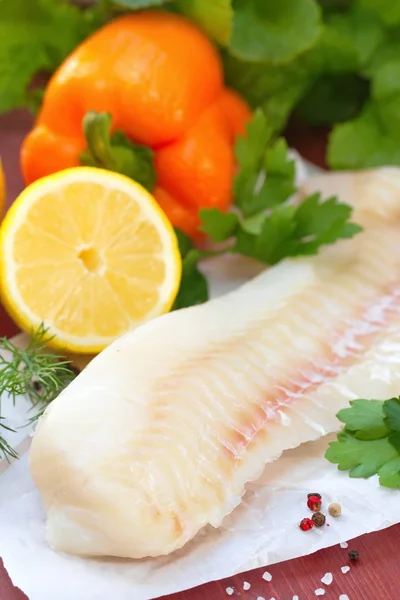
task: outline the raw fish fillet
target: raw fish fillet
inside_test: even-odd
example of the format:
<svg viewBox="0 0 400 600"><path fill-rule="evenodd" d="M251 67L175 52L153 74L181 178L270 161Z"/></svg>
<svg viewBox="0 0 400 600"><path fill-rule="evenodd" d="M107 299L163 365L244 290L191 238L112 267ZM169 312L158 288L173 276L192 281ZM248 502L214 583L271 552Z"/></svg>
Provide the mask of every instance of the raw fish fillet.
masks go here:
<svg viewBox="0 0 400 600"><path fill-rule="evenodd" d="M257 479L266 463L275 459L285 450L339 429L335 414L356 396L362 382L373 398L386 398L400 393L400 169L383 169L372 172L325 175L311 179L304 191L322 190L325 196L335 193L355 207L354 220L364 225L365 232L323 250L318 256L284 261L233 292L205 304L165 315L124 336L96 357L80 375L49 407L37 428L31 448L31 471L47 511L47 540L58 550L81 555L108 555L137 558L167 554L181 547L208 523L218 528L224 517L240 503L247 482Z"/></svg>

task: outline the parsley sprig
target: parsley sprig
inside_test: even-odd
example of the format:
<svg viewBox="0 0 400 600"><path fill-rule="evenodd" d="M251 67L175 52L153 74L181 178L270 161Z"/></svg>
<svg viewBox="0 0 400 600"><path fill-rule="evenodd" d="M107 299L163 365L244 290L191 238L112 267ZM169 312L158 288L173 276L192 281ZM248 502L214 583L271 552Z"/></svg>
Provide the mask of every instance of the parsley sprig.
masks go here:
<svg viewBox="0 0 400 600"><path fill-rule="evenodd" d="M381 401L360 399L350 402L351 407L340 411L336 417L346 425L337 436L337 441L331 442L325 456L328 461L338 465L338 469L342 471L349 471L349 476L355 478L367 478L377 474L379 478L380 485L390 488L400 488L400 398L393 398L383 402Z"/></svg>
<svg viewBox="0 0 400 600"><path fill-rule="evenodd" d="M48 350L47 344L51 338L45 328L42 324L38 329L32 332L28 346L22 350L10 340L4 337L0 339L0 458L17 458L17 454L1 432L16 432L6 424L5 419L1 414L1 394L7 394L11 397L14 404L19 396L23 395L29 399L32 405L32 417L29 422L35 422L43 413L52 400L73 380L76 375L70 365L70 361L66 360L59 354Z"/></svg>
<svg viewBox="0 0 400 600"><path fill-rule="evenodd" d="M266 264L273 265L287 257L316 254L322 245L331 244L342 238L350 238L362 230L360 226L349 221L353 209L334 197L323 200L320 193L309 195L300 205L294 205L291 200L296 190L295 178L296 172L294 160L290 158L286 141L282 138L274 139L272 129L269 125L262 110L257 110L248 125L246 136L238 138L235 148L239 169L234 182L234 208L226 214L215 208L201 210L202 229L215 243L230 239L230 244L224 251L242 254L257 259Z"/></svg>
<svg viewBox="0 0 400 600"><path fill-rule="evenodd" d="M362 227L350 221L352 208L333 197L325 199L318 193L310 195L299 204L294 204L292 200L296 191L296 163L290 156L288 146L283 138L276 139L263 111L258 108L248 124L246 135L238 137L235 147L238 169L233 183L234 202L229 212L222 212L216 207L199 211L202 222L201 230L216 244L223 242L223 248L205 252L193 247L183 233L178 232L183 262L183 275L176 309L207 301L207 289L197 265L200 260L225 253L240 254L258 260L267 265L273 265L287 257L316 254L322 246L335 243L339 239L350 238L361 231Z"/></svg>

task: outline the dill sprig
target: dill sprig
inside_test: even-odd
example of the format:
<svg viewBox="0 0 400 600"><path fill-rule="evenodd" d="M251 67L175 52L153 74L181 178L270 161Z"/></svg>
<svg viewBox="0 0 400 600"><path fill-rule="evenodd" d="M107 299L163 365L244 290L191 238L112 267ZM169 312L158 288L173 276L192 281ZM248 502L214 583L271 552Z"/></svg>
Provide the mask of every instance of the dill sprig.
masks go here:
<svg viewBox="0 0 400 600"><path fill-rule="evenodd" d="M3 455L8 461L11 458L18 458L18 455L12 446L10 446L6 440L0 435L0 459ZM15 430L5 425L2 421L4 418L0 416L0 428L15 433Z"/></svg>
<svg viewBox="0 0 400 600"><path fill-rule="evenodd" d="M70 366L70 362L60 354L49 351L47 344L52 338L42 324L38 329L32 332L28 346L24 349L19 348L11 341L4 337L0 339L0 401L2 393L7 393L15 404L17 397L23 395L31 401L34 413L29 422L34 422L41 416L46 408L58 395L76 376L75 370ZM18 458L17 454L0 433L0 458ZM12 432L16 432L6 425L1 414L1 401L0 404L0 428Z"/></svg>

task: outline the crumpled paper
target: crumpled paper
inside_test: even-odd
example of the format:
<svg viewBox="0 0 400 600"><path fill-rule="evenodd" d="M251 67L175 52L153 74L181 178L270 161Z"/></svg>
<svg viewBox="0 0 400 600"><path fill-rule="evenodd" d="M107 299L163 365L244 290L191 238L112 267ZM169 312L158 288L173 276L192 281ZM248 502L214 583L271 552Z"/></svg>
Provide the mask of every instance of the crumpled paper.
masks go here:
<svg viewBox="0 0 400 600"><path fill-rule="evenodd" d="M45 541L45 518L39 495L29 474L28 455L30 436L29 429L24 428L9 436L9 440L17 449L22 458L10 465L5 461L0 461L0 554L14 584L23 590L31 600L146 600L172 593L255 568L311 553L362 534L387 527L400 521L399 496L397 491L380 488L376 477L366 480L353 480L323 459L329 441L336 436L329 436L284 453L279 460L267 465L260 480L248 485L242 504L228 516L218 530L208 526L182 549L167 557L135 561L112 559L82 559L53 551ZM260 264L238 257L225 257L205 263L203 270L210 281L211 296L216 296L235 288L260 272ZM339 519L328 518L329 527L302 532L297 525L307 513L305 498L309 491L321 492L326 507L330 502L340 502L344 512ZM11 426L22 427L29 417L29 403L21 397L14 406L9 398L2 398L2 412ZM310 173L309 166L295 156L299 183Z"/></svg>

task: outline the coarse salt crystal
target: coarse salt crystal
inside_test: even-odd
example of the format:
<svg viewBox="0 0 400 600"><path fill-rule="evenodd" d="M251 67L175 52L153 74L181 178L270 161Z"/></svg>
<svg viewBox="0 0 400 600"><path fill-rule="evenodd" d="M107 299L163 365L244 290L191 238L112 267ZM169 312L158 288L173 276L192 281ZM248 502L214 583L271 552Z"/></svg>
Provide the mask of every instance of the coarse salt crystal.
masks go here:
<svg viewBox="0 0 400 600"><path fill-rule="evenodd" d="M270 582L272 579L272 575L267 571L265 571L263 575L262 576L262 577L265 581Z"/></svg>
<svg viewBox="0 0 400 600"><path fill-rule="evenodd" d="M299 600L299 596L298 595L294 595L296 596L293 596L292 600Z"/></svg>
<svg viewBox="0 0 400 600"><path fill-rule="evenodd" d="M348 548L348 543L346 542L342 542L341 544L340 542L340 547L343 548Z"/></svg>
<svg viewBox="0 0 400 600"><path fill-rule="evenodd" d="M342 573L344 573L344 574L350 571L350 566L342 566L341 569Z"/></svg>
<svg viewBox="0 0 400 600"><path fill-rule="evenodd" d="M232 594L233 596L234 591L235 590L231 587L227 587L226 589L226 593L231 596Z"/></svg>
<svg viewBox="0 0 400 600"><path fill-rule="evenodd" d="M245 590L249 590L251 588L251 584L249 582L245 581L243 584L243 589Z"/></svg>
<svg viewBox="0 0 400 600"><path fill-rule="evenodd" d="M317 588L319 589L316 589L314 593L315 593L316 596L321 596L325 594L325 590L321 588Z"/></svg>
<svg viewBox="0 0 400 600"><path fill-rule="evenodd" d="M264 600L266 599L260 596L256 598L258 599L256 600Z"/></svg>
<svg viewBox="0 0 400 600"><path fill-rule="evenodd" d="M333 576L332 573L328 572L321 578L321 582L326 585L330 585L331 584L333 580Z"/></svg>
<svg viewBox="0 0 400 600"><path fill-rule="evenodd" d="M339 600L349 600L349 598L346 594L342 594L339 596Z"/></svg>

